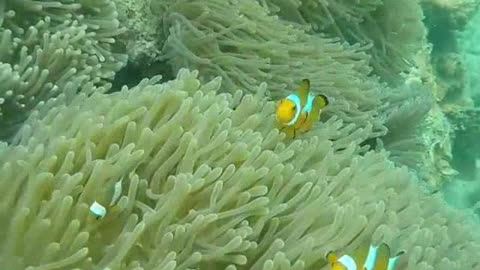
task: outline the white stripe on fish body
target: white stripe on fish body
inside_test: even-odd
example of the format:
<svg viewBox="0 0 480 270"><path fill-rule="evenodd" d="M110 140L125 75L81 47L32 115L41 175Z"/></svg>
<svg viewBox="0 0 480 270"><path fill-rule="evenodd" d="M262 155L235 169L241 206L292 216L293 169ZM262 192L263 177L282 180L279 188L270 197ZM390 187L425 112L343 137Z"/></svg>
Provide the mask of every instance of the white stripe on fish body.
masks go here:
<svg viewBox="0 0 480 270"><path fill-rule="evenodd" d="M115 183L114 188L114 192L111 200L110 205L111 206L117 203L117 202L121 195L122 190L122 186L123 176L120 180Z"/></svg>
<svg viewBox="0 0 480 270"><path fill-rule="evenodd" d="M310 114L311 113L313 108L313 104L315 97L314 95L309 94L308 97L307 102L305 106L302 111L302 112Z"/></svg>
<svg viewBox="0 0 480 270"><path fill-rule="evenodd" d="M395 256L397 257L390 258L388 264L388 266L387 270L394 270L398 262L398 260L400 256Z"/></svg>
<svg viewBox="0 0 480 270"><path fill-rule="evenodd" d="M103 205L100 204L95 201L94 202L90 207L90 211L97 219L99 218L103 218L106 214L107 210L106 209Z"/></svg>
<svg viewBox="0 0 480 270"><path fill-rule="evenodd" d="M365 269L368 270L373 270L377 257L377 253L378 247L372 246L370 246L368 253L368 255L364 264Z"/></svg>
<svg viewBox="0 0 480 270"><path fill-rule="evenodd" d="M285 98L289 100L290 100L295 104L296 108L296 110L295 115L291 121L286 124L289 126L290 126L296 123L299 117L302 110L301 105L300 99L298 95L296 94L290 94L290 95Z"/></svg>
<svg viewBox="0 0 480 270"><path fill-rule="evenodd" d="M351 256L347 255L344 255L338 259L338 263L339 262L344 266L345 266L347 270L357 270L357 267L355 261Z"/></svg>

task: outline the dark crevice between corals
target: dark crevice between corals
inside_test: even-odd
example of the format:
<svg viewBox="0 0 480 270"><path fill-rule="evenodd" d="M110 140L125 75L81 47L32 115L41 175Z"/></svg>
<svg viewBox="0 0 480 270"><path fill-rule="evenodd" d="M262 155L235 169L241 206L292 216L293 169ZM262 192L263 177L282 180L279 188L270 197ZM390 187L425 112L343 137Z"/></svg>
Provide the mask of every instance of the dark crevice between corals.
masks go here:
<svg viewBox="0 0 480 270"><path fill-rule="evenodd" d="M124 85L130 88L138 84L142 79L146 78L150 78L157 75L162 75L162 81L166 81L173 80L175 77L173 71L169 65L161 61L154 62L146 66L142 66L142 63L133 62L129 61L120 71L116 73L115 77L112 83L112 87L108 93L119 92Z"/></svg>

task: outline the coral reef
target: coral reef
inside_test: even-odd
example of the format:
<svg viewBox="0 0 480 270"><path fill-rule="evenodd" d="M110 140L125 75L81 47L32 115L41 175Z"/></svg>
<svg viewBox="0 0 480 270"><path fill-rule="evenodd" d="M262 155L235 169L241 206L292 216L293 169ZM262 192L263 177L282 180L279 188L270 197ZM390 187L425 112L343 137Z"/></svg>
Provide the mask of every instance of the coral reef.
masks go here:
<svg viewBox="0 0 480 270"><path fill-rule="evenodd" d="M445 99L442 103L442 108L452 128L452 166L458 173L455 178L444 186L442 191L445 195L445 199L452 205L459 208L473 209L476 213L480 215L480 207L479 200L480 188L478 180L480 169L478 139L480 133L479 112L480 96L478 74L479 61L478 39L479 35L478 26L480 15L478 8L480 1L465 1L461 2L453 1L456 5L452 5L457 11L449 13L451 17L458 13L472 18L460 25L455 33L455 65L448 65L448 67L454 66L456 70L461 70L460 74L455 74L445 81L459 85Z"/></svg>
<svg viewBox="0 0 480 270"><path fill-rule="evenodd" d="M334 0L107 0L5 1L0 4L0 140L0 164L0 265L9 269L138 269L324 269L324 254L331 249L348 253L364 241L389 243L393 250L407 250L399 265L401 269L480 269L478 219L480 204L476 198L480 186L466 177L467 168L459 168L458 153L476 138L467 136L479 131L477 110L472 107L473 90L463 81L468 75L453 30L472 26L467 23L479 1L460 1ZM330 103L313 129L291 140L275 128L275 101L291 93L303 78L309 78L313 93L328 95ZM106 216L93 215L89 206L96 204L106 208ZM478 168L477 156L461 163ZM450 34L442 41L439 34L444 26ZM424 13L432 45L427 44ZM467 209L459 212L447 203ZM447 181L460 176L463 181Z"/></svg>
<svg viewBox="0 0 480 270"><path fill-rule="evenodd" d="M0 132L0 139L5 140L12 136L33 108L38 104L63 92L68 92L72 95L86 88L91 90L104 92L110 87L109 82L114 78L115 74L125 63L126 57L120 53L121 49L114 47L115 38L124 31L119 25L114 3L110 0L94 1L78 1L74 3L66 0L57 2L27 1L2 1L0 9L0 79L2 83L0 87L0 124L3 128ZM93 84L95 88L88 87Z"/></svg>
<svg viewBox="0 0 480 270"><path fill-rule="evenodd" d="M271 14L254 0L228 2L221 0L206 1L197 0L193 1L159 1L152 7L162 19L164 29L168 30L167 39L164 44L162 58L177 71L182 67L186 67L199 70L201 79L208 80L220 75L224 81L226 91L232 93L240 88L252 94L261 82L268 82L268 97L277 100L286 96L295 90L300 80L304 78L310 78L313 92L326 94L333 100L325 112L327 116L338 116L347 123L352 123L360 127L373 126L375 132L371 136L380 136L386 133L381 117L378 112L384 104L382 99L385 86L367 77L371 70L368 66L368 56L358 47L340 43L335 39L312 36Z"/></svg>
<svg viewBox="0 0 480 270"><path fill-rule="evenodd" d="M345 124L367 129L373 124L373 130L366 144L374 145L378 148L396 152L394 160L401 165L414 165L410 169L435 171L435 165L417 166L427 159L428 147L416 128L422 120L414 121L410 117L423 119L431 106L431 97L424 81L429 76L420 71L412 68L410 73L399 77L405 81L407 76L420 81L418 86L411 87L403 83L393 88L371 76L371 70L368 66L370 56L365 53L364 48L322 36L310 34L273 14L269 9L252 0L230 2L220 1L161 1L152 6L162 20L167 38L164 44L162 58L176 70L185 67L199 69L201 80L207 80L219 75L225 80L226 91L232 93L238 89L244 89L251 93L255 92L256 86L263 81L268 82L267 96L274 100L285 97L294 90L302 78L310 78L313 92L326 94L332 101L325 111L325 119L335 116L343 120ZM397 123L412 122L408 129L388 128L390 119L394 114ZM394 149L393 144L405 148L417 149L417 155L401 155L398 148ZM387 142L380 147L371 141L381 137L388 133ZM418 63L427 66L427 60ZM405 139L405 133L409 133L409 140ZM395 131L403 134L395 135Z"/></svg>
<svg viewBox="0 0 480 270"><path fill-rule="evenodd" d="M165 30L161 27L162 25L161 19L150 10L151 0L113 0L116 4L119 14L118 18L122 26L128 30L121 36L120 43L124 44L129 61L125 69L122 69L115 81L119 88L123 85L135 86L142 78L150 77L161 74L164 79L173 79L175 75L170 66L161 60L163 43L165 42L166 38Z"/></svg>
<svg viewBox="0 0 480 270"><path fill-rule="evenodd" d="M157 37L157 25L159 21L155 19L149 7L150 1L143 0L139 1L131 0L122 0L120 1L115 1L119 15L118 18L123 24L127 31L120 41L120 42L124 43L131 63L140 63L148 65L150 60L155 59L160 55L162 45L161 43L166 37Z"/></svg>
<svg viewBox="0 0 480 270"><path fill-rule="evenodd" d="M426 130L423 135L428 146L427 152L428 154L425 163L432 164L427 168L430 172L428 176L424 178L429 185L428 188L432 191L437 191L441 189L445 183L454 180L458 173L451 164L453 159L452 146L452 138L454 135L454 129L446 117L440 106L435 105L430 112L422 128Z"/></svg>
<svg viewBox="0 0 480 270"><path fill-rule="evenodd" d="M471 106L471 99L468 89L464 83L469 80L465 77L467 69L465 65L465 59L462 55L465 47L464 41L458 33L468 28L469 22L473 17L480 4L479 0L424 0L423 5L426 16L426 24L429 28L428 40L433 44L432 57L432 63L434 67L434 73L438 86L435 93L437 99L447 106L454 104L460 106Z"/></svg>
<svg viewBox="0 0 480 270"><path fill-rule="evenodd" d="M385 149L390 152L390 159L399 165L405 165L414 170L421 175L421 179L432 179L434 165L425 154L429 144L424 135L424 129L418 128L423 126L430 110L432 109L434 101L431 92L425 86L419 77L411 77L406 80L404 85L393 90L389 94L389 109L384 114L386 115L385 122L388 132L386 135L376 139L377 141L375 147L381 149Z"/></svg>
<svg viewBox="0 0 480 270"><path fill-rule="evenodd" d="M427 181L429 190L439 190L445 182L454 180L458 173L452 166L453 158L452 148L454 138L456 135L454 125L448 115L453 110L472 107L472 99L466 81L468 75L461 47L458 42L458 31L464 29L480 3L478 0L461 1L453 0L425 0L421 2L425 15L425 23L428 28L428 39L431 44L431 52L427 64L422 64L418 67L422 73L422 78L431 90L437 102L429 113L422 127L423 132L422 137L425 139L429 155L425 157L425 163L431 164L425 171L430 172L423 178Z"/></svg>
<svg viewBox="0 0 480 270"><path fill-rule="evenodd" d="M340 120L331 119L317 127L309 138L286 144L282 142L284 136L274 129L274 103L261 97L267 85L260 86L256 95L219 94L220 78L202 85L196 77L199 73L180 70L177 80L157 85L158 78L143 81L136 87L107 95L96 92L89 97L84 93L79 94L68 106L47 103L48 112L35 111L15 140L15 145L0 146L0 226L0 264L9 269L186 269L318 269L325 265L323 256L327 250L351 250L364 240L387 241L395 250L407 249L409 258L400 261L401 269L480 269L480 259L476 256L480 239L467 217L452 210L437 196L428 196L419 191L411 174L404 168L395 168L384 153L369 152L358 156L359 144L372 130L344 128ZM94 200L106 205L112 195L111 186L123 178L123 193L117 206L109 207L106 218L97 220L87 210Z"/></svg>
<svg viewBox="0 0 480 270"><path fill-rule="evenodd" d="M452 205L459 208L472 209L480 216L480 202L479 198L480 190L480 181L478 181L480 174L480 148L478 143L478 139L480 135L480 110L477 108L456 108L446 112L450 123L452 123L453 132L452 141L452 165L454 169L458 171L458 175L443 187L442 191L445 195L445 199Z"/></svg>
<svg viewBox="0 0 480 270"><path fill-rule="evenodd" d="M428 55L428 47L426 41L426 29L423 23L423 12L419 2L415 0L398 1L394 0L343 1L331 0L263 0L262 2L281 17L301 25L311 26L314 32L325 34L339 38L351 44L360 44L367 48L367 52L371 57L370 65L373 67L375 74L379 75L383 80L393 85L403 84L401 73L407 73Z"/></svg>
<svg viewBox="0 0 480 270"><path fill-rule="evenodd" d="M453 125L454 133L454 148L456 160L454 165L457 166L459 171L462 172L461 178L466 179L473 180L477 179L478 166L476 161L480 158L480 148L477 142L480 135L480 108L474 108L466 109L468 108L457 109L447 112L448 119Z"/></svg>
<svg viewBox="0 0 480 270"><path fill-rule="evenodd" d="M480 81L477 70L478 71L480 67L480 49L479 45L477 41L480 36L480 32L478 29L478 24L480 21L480 12L477 12L465 27L464 31L460 32L458 40L459 40L459 49L462 56L462 60L465 64L465 74L464 78L466 82L465 88L466 95L471 98L472 98L475 106L478 107L480 106L480 85Z"/></svg>

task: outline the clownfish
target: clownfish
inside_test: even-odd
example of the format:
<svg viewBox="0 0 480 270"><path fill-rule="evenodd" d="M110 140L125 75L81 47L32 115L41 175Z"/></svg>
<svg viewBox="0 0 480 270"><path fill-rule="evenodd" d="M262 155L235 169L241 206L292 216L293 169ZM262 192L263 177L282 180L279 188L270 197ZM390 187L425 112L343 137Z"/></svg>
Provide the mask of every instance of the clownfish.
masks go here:
<svg viewBox="0 0 480 270"><path fill-rule="evenodd" d="M324 95L314 95L310 94L310 81L307 79L303 79L299 87L296 92L289 95L280 101L277 108L276 113L277 120L280 125L280 130L284 131L289 138L294 138L297 132L303 132L311 130L314 123L319 120L320 114L323 108L329 104L328 98Z"/></svg>
<svg viewBox="0 0 480 270"><path fill-rule="evenodd" d="M95 200L90 206L89 210L97 220L101 219L105 217L107 213L107 210L105 206ZM112 197L110 202L109 207L111 207L115 206L118 202L121 196L122 192L122 186L123 176L121 179L114 184Z"/></svg>
<svg viewBox="0 0 480 270"><path fill-rule="evenodd" d="M390 258L390 249L388 245L383 243L378 246L366 245L362 245L354 251L353 255L344 255L339 257L333 252L327 253L326 258L330 264L332 270L394 270L401 255L405 254L405 251L398 252L394 257Z"/></svg>

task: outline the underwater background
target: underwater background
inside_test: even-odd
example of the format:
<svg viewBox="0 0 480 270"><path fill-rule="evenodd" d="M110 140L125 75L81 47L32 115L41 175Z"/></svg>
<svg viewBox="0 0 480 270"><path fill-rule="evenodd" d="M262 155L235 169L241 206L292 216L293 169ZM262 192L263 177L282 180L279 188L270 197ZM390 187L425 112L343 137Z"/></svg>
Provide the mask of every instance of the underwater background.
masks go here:
<svg viewBox="0 0 480 270"><path fill-rule="evenodd" d="M28 0L0 0L0 269L12 270L89 269L231 269L332 269L326 255L331 251L348 255L365 243L375 245L386 242L392 253L403 252L395 269L480 269L480 53L480 0ZM295 93L303 79L309 79L311 93L329 98L312 128L290 137L278 125L278 105L286 97Z"/></svg>

